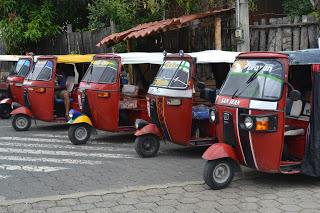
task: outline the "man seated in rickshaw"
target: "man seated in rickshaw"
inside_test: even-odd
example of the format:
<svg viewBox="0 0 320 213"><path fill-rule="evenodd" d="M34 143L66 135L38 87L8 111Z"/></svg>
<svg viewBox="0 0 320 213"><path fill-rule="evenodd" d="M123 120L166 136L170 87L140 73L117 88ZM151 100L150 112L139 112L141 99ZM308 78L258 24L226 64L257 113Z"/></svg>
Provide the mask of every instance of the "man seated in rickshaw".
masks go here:
<svg viewBox="0 0 320 213"><path fill-rule="evenodd" d="M69 113L68 113L70 109L70 103L69 92L67 91L66 80L65 75L57 70L55 78L55 99L62 99L64 100L65 110L65 115L66 119L69 119Z"/></svg>

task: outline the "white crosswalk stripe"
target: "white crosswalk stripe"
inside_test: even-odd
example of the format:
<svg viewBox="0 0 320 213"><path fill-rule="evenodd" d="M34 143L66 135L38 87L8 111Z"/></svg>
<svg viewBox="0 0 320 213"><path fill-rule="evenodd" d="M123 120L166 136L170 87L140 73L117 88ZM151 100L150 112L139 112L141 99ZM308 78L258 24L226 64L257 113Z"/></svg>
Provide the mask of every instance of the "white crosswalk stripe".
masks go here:
<svg viewBox="0 0 320 213"><path fill-rule="evenodd" d="M20 143L8 142L2 142L0 141L0 146L9 146L18 147L37 148L45 148L64 149L82 150L99 151L113 151L111 152L118 151L130 151L130 149L129 148L125 148L107 147L100 147L82 146L78 146L67 144L62 145L52 144L54 143L48 144L44 144L25 142ZM14 141L22 141L25 139L21 138L19 139L15 138ZM0 137L0 139L1 141L2 137Z"/></svg>
<svg viewBox="0 0 320 213"><path fill-rule="evenodd" d="M57 158L39 157L33 157L15 156L0 156L0 160L12 161L31 162L53 163L58 164L70 164L89 165L96 165L106 163L102 161L88 160L73 159Z"/></svg>
<svg viewBox="0 0 320 213"><path fill-rule="evenodd" d="M37 172L44 173L55 172L63 170L68 170L75 169L74 165L87 165L91 166L100 165L111 162L110 159L133 159L138 158L133 153L132 146L128 145L111 143L100 143L96 142L86 146L78 146L72 145L66 135L43 134L38 133L28 137L18 136L12 137L4 136L0 138L0 180L4 180L15 176L8 172L12 171ZM7 172L4 174L1 172Z"/></svg>
<svg viewBox="0 0 320 213"><path fill-rule="evenodd" d="M50 172L62 170L67 169L69 168L61 167L52 167L44 166L26 165L15 165L1 164L0 167L0 169L7 170L19 170L35 172Z"/></svg>

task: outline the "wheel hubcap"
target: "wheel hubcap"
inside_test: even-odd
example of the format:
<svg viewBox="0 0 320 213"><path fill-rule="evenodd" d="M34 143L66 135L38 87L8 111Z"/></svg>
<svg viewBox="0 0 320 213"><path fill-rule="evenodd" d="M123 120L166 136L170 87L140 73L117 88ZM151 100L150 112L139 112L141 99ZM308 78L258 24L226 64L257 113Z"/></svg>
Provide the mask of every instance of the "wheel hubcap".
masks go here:
<svg viewBox="0 0 320 213"><path fill-rule="evenodd" d="M85 140L88 134L88 132L86 128L84 127L78 127L75 132L75 136L77 140L81 141Z"/></svg>
<svg viewBox="0 0 320 213"><path fill-rule="evenodd" d="M143 146L143 149L147 152L153 152L155 148L155 144L154 141L151 141L145 140L142 146Z"/></svg>
<svg viewBox="0 0 320 213"><path fill-rule="evenodd" d="M231 173L229 165L228 165L225 163L221 163L219 164L218 164L215 168L213 172L213 180L214 178L215 182L220 183L225 183L228 179L229 178Z"/></svg>
<svg viewBox="0 0 320 213"><path fill-rule="evenodd" d="M24 117L21 117L17 118L16 122L16 126L20 129L22 129L26 128L28 124L28 120Z"/></svg>

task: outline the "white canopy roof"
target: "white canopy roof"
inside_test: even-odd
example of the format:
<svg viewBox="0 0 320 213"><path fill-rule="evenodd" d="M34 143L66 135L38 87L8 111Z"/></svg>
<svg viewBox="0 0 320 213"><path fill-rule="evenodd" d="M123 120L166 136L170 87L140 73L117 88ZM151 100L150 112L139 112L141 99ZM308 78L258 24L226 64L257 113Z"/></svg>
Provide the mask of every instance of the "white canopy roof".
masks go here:
<svg viewBox="0 0 320 213"><path fill-rule="evenodd" d="M9 61L13 62L18 61L20 57L23 57L20 55L0 55L0 61Z"/></svg>
<svg viewBox="0 0 320 213"><path fill-rule="evenodd" d="M121 57L122 64L163 64L163 62L164 56L162 52L160 53L156 53L138 52L132 52L128 53L123 53L115 54Z"/></svg>
<svg viewBox="0 0 320 213"><path fill-rule="evenodd" d="M233 63L238 55L241 53L239 52L224 51L216 50L207 50L205 51L189 53L186 54L188 54L195 58L197 58L197 62L198 64L215 63Z"/></svg>
<svg viewBox="0 0 320 213"><path fill-rule="evenodd" d="M216 50L206 50L206 51L187 53L185 54L188 54L193 57L197 59L197 63L199 64L214 63L232 63L234 62L236 57L241 53L239 52L224 51ZM115 54L121 57L122 63L123 64L162 64L163 62L164 56L162 52L154 52L150 53L144 52L132 52L128 53L123 53Z"/></svg>

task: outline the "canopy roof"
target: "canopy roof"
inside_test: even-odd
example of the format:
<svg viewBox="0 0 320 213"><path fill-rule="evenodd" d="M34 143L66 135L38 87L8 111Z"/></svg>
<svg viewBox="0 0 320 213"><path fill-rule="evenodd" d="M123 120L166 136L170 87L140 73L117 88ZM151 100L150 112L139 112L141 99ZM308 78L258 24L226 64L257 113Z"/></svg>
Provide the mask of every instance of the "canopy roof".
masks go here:
<svg viewBox="0 0 320 213"><path fill-rule="evenodd" d="M9 61L14 62L18 61L20 57L24 57L21 55L0 55L0 61Z"/></svg>
<svg viewBox="0 0 320 213"><path fill-rule="evenodd" d="M71 54L67 55L57 55L57 63L87 63L85 62L90 63L92 61L94 54L81 55L75 54Z"/></svg>
<svg viewBox="0 0 320 213"><path fill-rule="evenodd" d="M238 55L241 53L239 52L224 51L216 50L208 50L204 51L191 53L186 53L189 55L197 59L197 63L199 64L214 63L233 63Z"/></svg>
<svg viewBox="0 0 320 213"><path fill-rule="evenodd" d="M132 28L128 30L110 35L102 39L97 45L98 46L105 44L114 44L131 39L141 38L144 37L163 32L178 29L184 27L191 22L195 20L217 15L221 13L226 12L233 10L233 8L227 8L229 9L224 9L194 14L182 16L181 17L163 20L141 24Z"/></svg>
<svg viewBox="0 0 320 213"><path fill-rule="evenodd" d="M290 65L299 65L316 64L320 64L320 49L308 49L304 50L294 51L285 52L289 57L289 61Z"/></svg>
<svg viewBox="0 0 320 213"><path fill-rule="evenodd" d="M239 52L224 51L216 50L207 50L205 51L189 53L185 53L186 55L190 55L191 57L196 58L196 63L198 64L217 63L233 63L238 55L241 53ZM164 54L161 52L155 52L151 53L143 52L131 52L129 53L124 53L114 54L114 56L117 56L121 58L121 63L124 64L163 64L164 60ZM174 55L169 53L167 56ZM112 53L108 55L112 56Z"/></svg>

